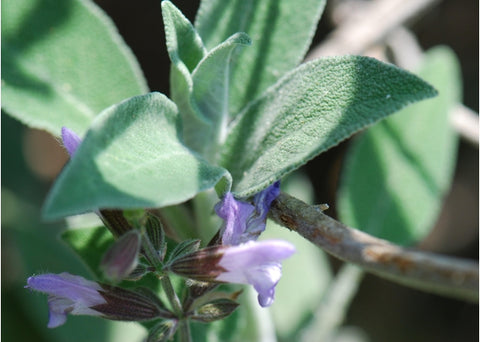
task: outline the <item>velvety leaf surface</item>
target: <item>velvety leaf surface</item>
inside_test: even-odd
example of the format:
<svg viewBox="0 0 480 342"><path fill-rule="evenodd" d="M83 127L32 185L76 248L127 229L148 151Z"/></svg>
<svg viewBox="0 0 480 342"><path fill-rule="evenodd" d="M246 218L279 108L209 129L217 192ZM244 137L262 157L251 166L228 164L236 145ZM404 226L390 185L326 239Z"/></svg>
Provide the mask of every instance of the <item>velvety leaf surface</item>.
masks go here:
<svg viewBox="0 0 480 342"><path fill-rule="evenodd" d="M147 95L135 97L107 109L97 117L82 143L55 183L46 202L44 213L47 218L55 218L103 208L126 208L159 207L180 203L192 197L199 192L212 187L227 173L224 169L210 165L183 145L179 138L179 120L176 105L160 93L152 93Z"/></svg>
<svg viewBox="0 0 480 342"><path fill-rule="evenodd" d="M169 56L172 62L171 79L171 86L172 98L178 106L184 122L184 139L187 145L194 150L200 152L206 156L211 156L214 152L215 146L226 134L226 126L229 118L228 109L230 60L233 52L238 45L248 45L252 42L245 33L236 33L214 48L207 54L202 42L195 29L184 15L170 1L163 1L162 6Z"/></svg>
<svg viewBox="0 0 480 342"><path fill-rule="evenodd" d="M230 114L235 115L248 103L256 98L266 89L287 72L297 66L303 58L309 46L325 4L325 0L305 0L301 1L281 0L234 0L230 1L218 0L202 0L196 19L195 25L208 49L212 49L236 32L245 32L251 37L253 42L252 46L234 53L230 83Z"/></svg>
<svg viewBox="0 0 480 342"><path fill-rule="evenodd" d="M118 33L110 20L98 7L88 0L4 0L2 4L2 107L6 112L30 126L45 129L55 135L59 135L62 126L67 126L82 135L86 131L95 115L107 107L126 98L147 92L148 88L135 58Z"/></svg>
<svg viewBox="0 0 480 342"><path fill-rule="evenodd" d="M339 214L342 221L377 236L402 244L411 244L425 237L433 226L440 210L443 198L450 185L456 159L457 137L449 122L449 112L460 97L460 71L453 52L445 48L435 48L426 55L419 72L420 76L435 86L439 92L439 97L412 106L371 128L355 141L347 156L339 196Z"/></svg>
<svg viewBox="0 0 480 342"><path fill-rule="evenodd" d="M183 138L187 146L198 152L202 152L203 146L205 146L211 138L212 129L210 123L202 115L192 99L191 94L193 91L193 82L191 74L199 62L206 54L206 50L200 37L194 27L184 15L169 1L162 1L162 13L165 29L167 48L170 59L172 63L170 74L170 89L171 97L178 107L179 112L183 120Z"/></svg>
<svg viewBox="0 0 480 342"><path fill-rule="evenodd" d="M434 96L436 92L431 86L417 77L398 68L367 57L347 56L320 59L303 65L288 74L263 94L259 100L249 106L232 125L231 131L223 150L223 158L220 164L232 172L234 189L238 196L247 196L259 191L320 153L336 145L357 131L381 119L415 101Z"/></svg>
<svg viewBox="0 0 480 342"><path fill-rule="evenodd" d="M193 84L193 91L191 94L192 99L202 116L209 122L211 129L204 132L199 132L199 134L205 134L210 139L204 148L211 146L216 150L217 145L225 140L227 133L227 125L229 121L228 107L229 91L229 72L231 65L231 56L237 46L248 45L251 43L250 39L245 33L237 33L215 48L200 62L192 74ZM212 152L207 150L207 154Z"/></svg>

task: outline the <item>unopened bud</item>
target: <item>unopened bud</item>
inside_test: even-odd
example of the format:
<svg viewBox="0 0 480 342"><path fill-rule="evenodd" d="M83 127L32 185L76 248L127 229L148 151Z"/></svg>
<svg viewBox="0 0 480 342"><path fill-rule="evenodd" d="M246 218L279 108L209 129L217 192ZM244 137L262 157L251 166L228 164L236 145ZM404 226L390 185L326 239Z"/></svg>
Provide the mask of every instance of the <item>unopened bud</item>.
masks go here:
<svg viewBox="0 0 480 342"><path fill-rule="evenodd" d="M138 230L134 229L121 236L105 254L101 262L100 266L107 278L113 281L119 281L129 276L134 271L138 264L138 256L140 251L141 235Z"/></svg>
<svg viewBox="0 0 480 342"><path fill-rule="evenodd" d="M228 316L234 312L237 308L240 305L234 301L229 299L224 298L222 299L218 299L203 305L198 308L193 315L190 316L191 319L207 323L222 319Z"/></svg>
<svg viewBox="0 0 480 342"><path fill-rule="evenodd" d="M165 342L170 340L174 335L178 325L178 320L164 320L156 325L150 329L146 342Z"/></svg>
<svg viewBox="0 0 480 342"><path fill-rule="evenodd" d="M105 299L106 303L90 307L92 309L101 313L107 318L112 320L131 321L146 321L157 318L174 318L174 315L166 309L162 302L150 290L143 288L133 290L129 290L118 287L102 285L103 291L100 291L101 296Z"/></svg>

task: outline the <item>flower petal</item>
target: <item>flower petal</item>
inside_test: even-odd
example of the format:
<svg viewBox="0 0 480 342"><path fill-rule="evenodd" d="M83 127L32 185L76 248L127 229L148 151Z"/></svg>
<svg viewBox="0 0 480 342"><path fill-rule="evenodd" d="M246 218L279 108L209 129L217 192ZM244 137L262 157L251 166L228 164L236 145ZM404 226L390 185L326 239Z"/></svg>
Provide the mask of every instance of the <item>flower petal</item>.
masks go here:
<svg viewBox="0 0 480 342"><path fill-rule="evenodd" d="M62 127L61 132L63 144L70 156L71 157L73 156L76 150L80 144L81 142L81 138L71 130L66 127Z"/></svg>
<svg viewBox="0 0 480 342"><path fill-rule="evenodd" d="M98 291L102 289L100 285L95 282L86 279L82 277L69 274L64 272L60 274L45 274L29 277L27 281L29 288L54 296L67 298L73 301L79 301L88 306L92 306L106 302L98 292Z"/></svg>
<svg viewBox="0 0 480 342"><path fill-rule="evenodd" d="M225 282L249 284L253 285L258 294L259 304L264 307L272 304L274 299L274 289L281 276L281 266L280 261L291 256L295 251L294 246L286 241L276 240L269 240L265 241L257 242L252 241L236 246L229 247L225 252L218 265L226 270L218 276L216 280Z"/></svg>
<svg viewBox="0 0 480 342"><path fill-rule="evenodd" d="M230 192L228 192L222 201L216 205L215 210L218 216L225 220L222 230L222 244L227 245L235 245L240 243L241 236L245 233L247 226L247 219L251 216L254 211L254 206L248 203L236 200Z"/></svg>

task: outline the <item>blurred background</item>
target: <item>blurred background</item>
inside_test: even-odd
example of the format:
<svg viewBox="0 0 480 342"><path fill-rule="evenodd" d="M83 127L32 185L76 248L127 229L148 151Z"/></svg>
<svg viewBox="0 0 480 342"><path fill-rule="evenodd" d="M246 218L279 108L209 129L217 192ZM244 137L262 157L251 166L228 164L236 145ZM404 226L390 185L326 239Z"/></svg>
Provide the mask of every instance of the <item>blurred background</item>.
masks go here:
<svg viewBox="0 0 480 342"><path fill-rule="evenodd" d="M86 269L56 237L63 223L45 223L40 220L40 210L48 189L68 158L56 139L42 131L30 129L2 113L2 281L2 340L7 341L103 341L108 339L115 342L112 332L122 337L119 341L127 341L130 333L133 341L143 331L132 324L111 323L88 317L77 317L69 320L67 325L52 331L46 329L47 315L46 297L30 294L23 288L27 277L35 273L66 271L86 275ZM374 276L366 276L347 314L345 325L355 327L367 341L478 341L478 305L428 294L402 287ZM446 45L452 48L460 60L463 82L463 104L478 114L478 40L478 0L445 0L432 1L419 13L409 16L405 24L418 47L424 50L437 45ZM461 138L453 185L445 201L441 215L431 233L418 247L437 252L478 260L478 179L478 143ZM167 55L159 0L126 1L122 0L96 0L97 4L113 19L119 31L139 61L151 89L168 95L170 62ZM313 183L315 202L330 204L328 215L336 217L335 203L338 180L344 154L348 145L347 141L314 159L303 170ZM335 30L349 20L354 20L373 3L382 1L351 0L347 1L327 1L327 7L315 35L313 47L328 39ZM388 58L392 56L393 44L372 42L361 51L344 51ZM176 0L175 4L193 22L199 1ZM335 48L346 49L342 46L324 47L323 53L336 53ZM331 259L334 268L338 268L341 262Z"/></svg>

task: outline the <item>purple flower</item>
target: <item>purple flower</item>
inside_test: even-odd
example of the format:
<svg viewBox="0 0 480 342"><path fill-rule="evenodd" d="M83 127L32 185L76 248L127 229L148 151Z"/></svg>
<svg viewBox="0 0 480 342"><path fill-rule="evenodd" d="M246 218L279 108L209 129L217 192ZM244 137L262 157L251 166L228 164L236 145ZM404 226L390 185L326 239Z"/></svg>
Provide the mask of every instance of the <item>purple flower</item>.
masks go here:
<svg viewBox="0 0 480 342"><path fill-rule="evenodd" d="M70 156L71 157L73 156L76 150L80 144L81 142L81 138L71 130L66 127L62 127L61 132L63 144Z"/></svg>
<svg viewBox="0 0 480 342"><path fill-rule="evenodd" d="M58 274L44 274L28 278L26 287L34 290L48 294L49 314L48 328L57 327L65 323L67 314L99 316L113 320L136 321L143 321L161 317L166 318L173 318L172 314L166 310L158 298L151 293L133 291L111 286L104 285L67 273Z"/></svg>
<svg viewBox="0 0 480 342"><path fill-rule="evenodd" d="M255 195L253 199L254 205L242 201L236 200L230 192L226 194L222 201L216 205L215 209L218 216L224 219L224 225L221 232L222 240L222 244L227 245L237 245L252 240L256 240L261 233L265 230L267 214L273 201L280 193L280 182L278 181L271 186Z"/></svg>
<svg viewBox="0 0 480 342"><path fill-rule="evenodd" d="M209 269L208 262L204 268L211 275L215 275L215 281L249 284L253 285L258 294L259 304L263 307L273 304L275 287L281 276L281 266L280 261L292 255L295 251L294 246L287 242L276 240L260 242L254 242L265 229L267 217L271 204L280 193L280 182L277 181L266 189L255 195L252 204L235 199L231 193L227 193L221 202L216 205L215 209L218 216L225 220L220 233L223 245L232 246L225 249L216 264L222 271L220 272L214 269Z"/></svg>
<svg viewBox="0 0 480 342"><path fill-rule="evenodd" d="M49 314L48 328L53 328L62 325L66 320L67 313L75 315L88 315L99 316L103 314L92 309L94 306L107 303L100 293L102 287L97 283L87 280L82 277L64 273L60 274L45 274L29 277L27 281L28 285L25 287L48 294Z"/></svg>
<svg viewBox="0 0 480 342"><path fill-rule="evenodd" d="M258 293L258 298L259 304L263 307L270 306L274 300L275 287L280 279L282 267L280 261L289 257L295 252L295 247L291 244L285 241L279 240L269 240L257 242L252 241L226 249L218 265L226 270L220 273L216 279L218 281L246 284L251 284Z"/></svg>
<svg viewBox="0 0 480 342"><path fill-rule="evenodd" d="M227 245L236 245L242 242L243 239L247 230L247 221L255 211L255 207L249 203L236 200L230 192L228 192L222 201L215 208L217 215L222 218L225 222L221 232L222 240L222 244Z"/></svg>
<svg viewBox="0 0 480 342"><path fill-rule="evenodd" d="M288 242L279 240L251 241L235 246L211 246L183 256L173 261L168 267L173 272L192 279L209 282L226 282L253 285L258 294L259 304L263 307L273 304L275 287L281 276L281 265L280 261L289 257L295 252L294 246Z"/></svg>

